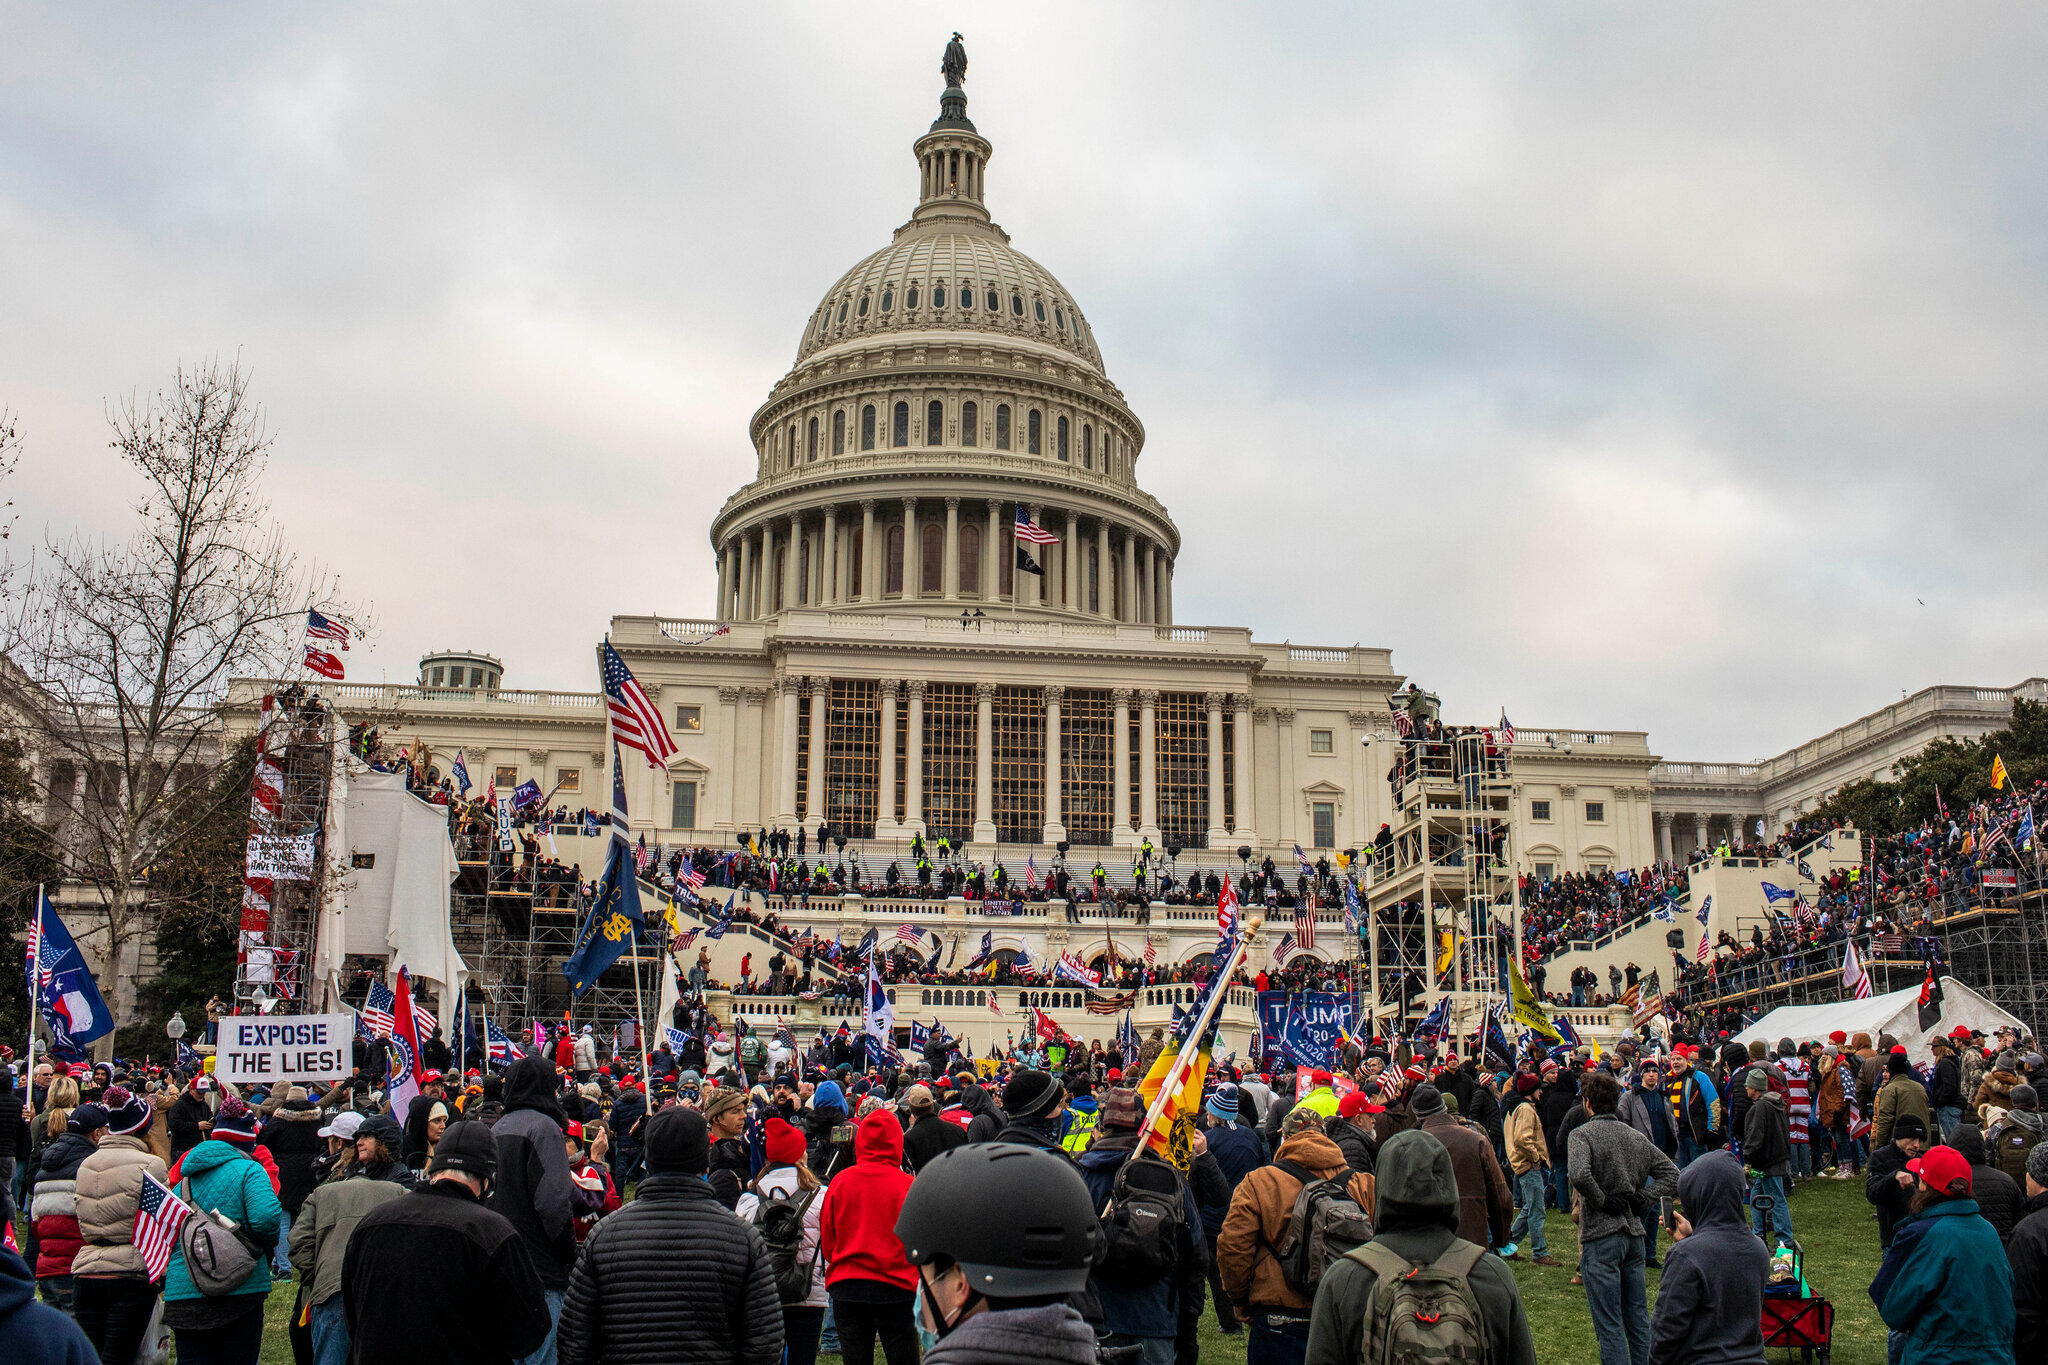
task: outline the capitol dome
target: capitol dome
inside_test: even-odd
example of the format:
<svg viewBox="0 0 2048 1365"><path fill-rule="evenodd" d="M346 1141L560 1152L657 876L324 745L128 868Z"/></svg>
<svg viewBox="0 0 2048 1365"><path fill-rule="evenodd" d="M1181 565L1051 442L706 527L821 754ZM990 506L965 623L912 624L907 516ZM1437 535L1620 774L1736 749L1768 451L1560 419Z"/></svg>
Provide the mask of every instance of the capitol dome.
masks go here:
<svg viewBox="0 0 2048 1365"><path fill-rule="evenodd" d="M967 117L965 92L949 85L937 119L912 145L919 176L916 206L888 244L840 275L805 322L793 367L774 387L749 424L756 475L721 507L711 529L720 564L720 619L765 619L796 607L959 611L961 603L1001 602L1012 610L1161 624L1171 620L1171 572L1181 537L1164 507L1137 486L1145 430L1105 371L1091 327L1071 294L1047 269L1014 247L986 208L985 187L992 146Z"/></svg>

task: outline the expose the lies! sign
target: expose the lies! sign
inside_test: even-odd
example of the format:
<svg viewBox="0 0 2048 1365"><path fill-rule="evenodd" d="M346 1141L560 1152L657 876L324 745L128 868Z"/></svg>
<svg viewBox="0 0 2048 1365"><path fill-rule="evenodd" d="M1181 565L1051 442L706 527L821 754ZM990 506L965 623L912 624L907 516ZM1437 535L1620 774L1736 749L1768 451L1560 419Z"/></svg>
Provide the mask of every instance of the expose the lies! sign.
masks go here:
<svg viewBox="0 0 2048 1365"><path fill-rule="evenodd" d="M345 1014L233 1016L220 1020L216 1058L216 1075L240 1085L336 1080L350 1073L354 1027L351 1015Z"/></svg>

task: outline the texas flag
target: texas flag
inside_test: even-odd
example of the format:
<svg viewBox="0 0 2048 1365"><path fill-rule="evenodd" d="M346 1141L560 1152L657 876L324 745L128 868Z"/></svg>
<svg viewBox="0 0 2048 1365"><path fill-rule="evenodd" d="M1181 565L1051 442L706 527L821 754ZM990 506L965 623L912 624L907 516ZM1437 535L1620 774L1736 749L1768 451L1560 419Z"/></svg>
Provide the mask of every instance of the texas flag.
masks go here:
<svg viewBox="0 0 2048 1365"><path fill-rule="evenodd" d="M53 1052L83 1056L83 1046L111 1032L114 1023L85 960L45 894L39 891L29 956L36 1003L53 1036Z"/></svg>

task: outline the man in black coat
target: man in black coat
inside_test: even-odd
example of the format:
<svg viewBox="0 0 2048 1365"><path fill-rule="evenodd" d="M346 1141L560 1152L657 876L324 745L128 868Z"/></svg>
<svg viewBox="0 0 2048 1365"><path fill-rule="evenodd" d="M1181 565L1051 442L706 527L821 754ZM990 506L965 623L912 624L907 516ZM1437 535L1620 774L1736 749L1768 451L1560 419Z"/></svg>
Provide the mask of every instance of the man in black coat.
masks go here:
<svg viewBox="0 0 2048 1365"><path fill-rule="evenodd" d="M672 1108L647 1121L645 1151L648 1172L632 1203L598 1223L589 1233L573 1274L561 1318L558 1345L560 1365L634 1365L683 1361L693 1365L778 1365L784 1346L783 1316L769 1254L753 1224L735 1219L704 1182L709 1156L708 1128L700 1111ZM687 1276L675 1275L678 1264L690 1267Z"/></svg>
<svg viewBox="0 0 2048 1365"><path fill-rule="evenodd" d="M2026 1200L2022 1217L2006 1244L2016 1306L2014 1353L2015 1360L2040 1360L2048 1357L2048 1144L2038 1144L2029 1154L2025 1175Z"/></svg>
<svg viewBox="0 0 2048 1365"><path fill-rule="evenodd" d="M1677 1239L1667 1255L1652 1321L1651 1360L1763 1360L1760 1310L1771 1256L1744 1223L1742 1163L1730 1153L1718 1150L1696 1158L1679 1176L1678 1194L1685 1213L1676 1230Z"/></svg>
<svg viewBox="0 0 2048 1365"><path fill-rule="evenodd" d="M943 1152L968 1142L966 1131L960 1126L938 1117L936 1100L928 1087L920 1084L909 1087L904 1099L909 1121L904 1140L905 1156L914 1174Z"/></svg>
<svg viewBox="0 0 2048 1365"><path fill-rule="evenodd" d="M1971 1197L1978 1203L1980 1213L1998 1233L2002 1242L2007 1240L2021 1217L2025 1196L2018 1183L2003 1171L1989 1164L1989 1156L1981 1129L1974 1124L1964 1123L1957 1125L1950 1134L1949 1145L1955 1148L1971 1166Z"/></svg>
<svg viewBox="0 0 2048 1365"><path fill-rule="evenodd" d="M1866 1199L1876 1208L1880 1246L1889 1247L1896 1224L1907 1216L1917 1180L1906 1168L1908 1163L1922 1154L1928 1145L1928 1126L1918 1115L1909 1112L1900 1115L1893 1125L1890 1141L1872 1152L1865 1171Z"/></svg>
<svg viewBox="0 0 2048 1365"><path fill-rule="evenodd" d="M1768 1081L1762 1068L1751 1068L1743 1082L1750 1101L1744 1122L1742 1160L1757 1175L1751 1199L1757 1233L1762 1235L1767 1225L1774 1230L1782 1243L1789 1244L1793 1236L1789 1202L1791 1162L1789 1124L1782 1096L1768 1092ZM1756 1207L1759 1196L1774 1201L1768 1210Z"/></svg>
<svg viewBox="0 0 2048 1365"><path fill-rule="evenodd" d="M551 1323L541 1284L521 1237L507 1220L482 1205L497 1171L498 1149L490 1129L474 1121L453 1123L444 1133L428 1169L429 1183L410 1195L378 1205L363 1216L349 1239L342 1270L343 1306L357 1360L432 1360L437 1365L506 1365L535 1351L548 1339Z"/></svg>

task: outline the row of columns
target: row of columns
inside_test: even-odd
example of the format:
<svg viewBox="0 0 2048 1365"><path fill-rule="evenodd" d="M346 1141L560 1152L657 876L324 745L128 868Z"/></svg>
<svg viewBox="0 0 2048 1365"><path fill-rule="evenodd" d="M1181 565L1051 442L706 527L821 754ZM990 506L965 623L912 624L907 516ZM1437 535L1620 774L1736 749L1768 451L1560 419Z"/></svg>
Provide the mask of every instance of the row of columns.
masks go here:
<svg viewBox="0 0 2048 1365"><path fill-rule="evenodd" d="M854 531L850 514L842 524L839 505L829 503L815 522L803 511L767 518L728 537L719 559L719 620L758 620L799 603L822 606L924 599L921 524L918 497L900 500L904 538L902 590L894 594L885 588L886 547L877 542L879 499L860 500L858 583L852 574ZM1048 571L1044 576L1014 572L1012 597L1019 606L1043 606L1130 623L1172 624L1172 560L1163 547L1135 528L1096 518L1094 533L1098 582L1097 604L1089 606L1081 513L1070 508L1063 513L1064 533L1056 546L1031 546L1032 557ZM1014 541L1003 509L1017 505L1001 499L986 499L986 529L981 539L977 590L960 591L962 498L946 497L944 506L940 589L932 601L998 604L1004 557L1014 560ZM1047 527L1043 504L1023 504L1032 522ZM1120 556L1121 602L1112 587L1113 554ZM775 577L777 549L783 551L779 594ZM889 517L878 526L884 534L897 519Z"/></svg>
<svg viewBox="0 0 2048 1365"><path fill-rule="evenodd" d="M782 674L775 680L780 726L776 824L812 826L825 819L825 736L830 678ZM925 833L923 782L925 680L887 680L879 682L881 705L878 763L878 833ZM1156 713L1159 689L1112 688L1114 708L1111 766L1112 828L1158 840ZM1222 848L1230 841L1257 843L1250 821L1252 774L1250 697L1217 691L1207 693L1209 847ZM1054 845L1067 837L1063 811L1062 709L1066 688L1056 683L1045 686L1044 785L1041 842ZM977 701L973 841L985 843L997 839L993 811L993 701L998 684L983 681L974 686ZM1225 825L1223 717L1226 706L1233 712L1234 825ZM798 706L808 700L811 742L807 757L805 810L797 810ZM908 706L901 823L897 825L896 750L899 704ZM1130 734L1133 702L1136 706L1140 738L1138 811L1130 811Z"/></svg>
<svg viewBox="0 0 2048 1365"><path fill-rule="evenodd" d="M1762 812L1736 815L1695 812L1687 813L1656 811L1653 816L1657 832L1659 858L1666 863L1678 861L1674 851L1674 828L1681 819L1689 822L1695 833L1694 849L1711 849L1717 841L1713 832L1714 823L1719 821L1731 845L1739 845L1754 837L1756 821L1764 817Z"/></svg>

